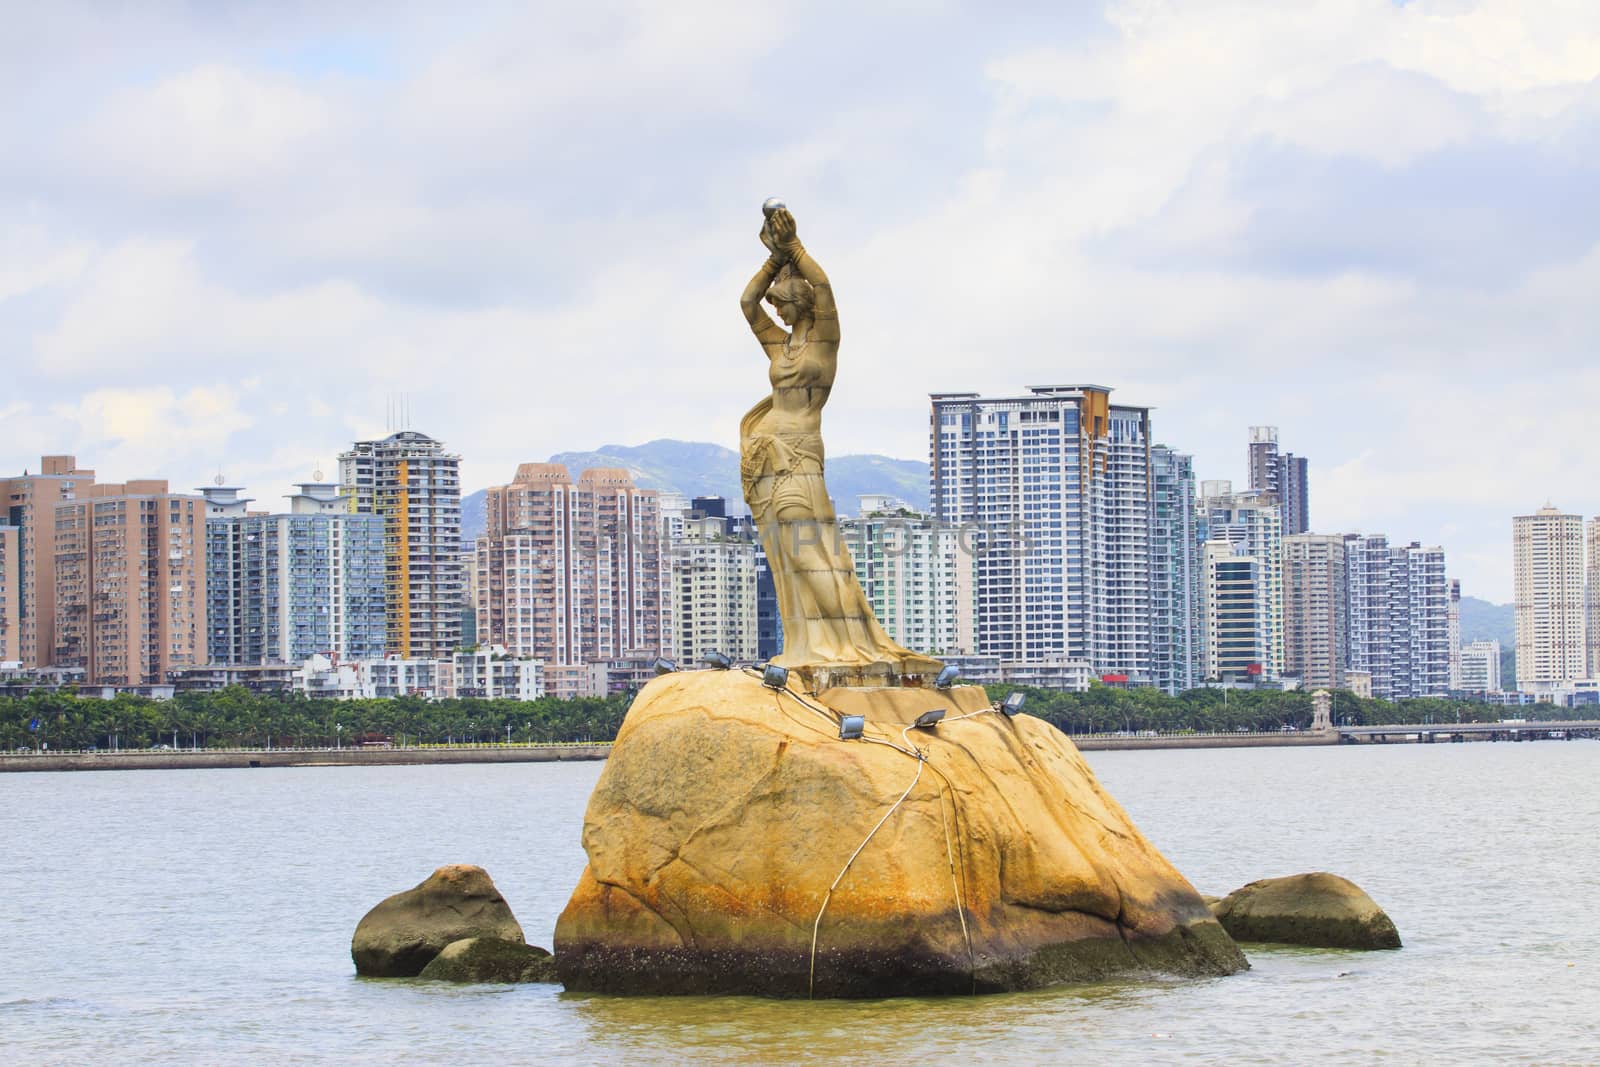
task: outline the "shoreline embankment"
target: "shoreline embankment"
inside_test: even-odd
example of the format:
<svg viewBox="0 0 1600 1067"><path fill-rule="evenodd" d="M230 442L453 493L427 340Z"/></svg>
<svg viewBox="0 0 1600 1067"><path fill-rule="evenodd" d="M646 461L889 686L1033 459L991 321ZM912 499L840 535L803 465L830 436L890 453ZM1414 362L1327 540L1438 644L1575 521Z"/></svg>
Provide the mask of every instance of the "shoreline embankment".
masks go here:
<svg viewBox="0 0 1600 1067"><path fill-rule="evenodd" d="M82 752L39 752L0 755L0 773L62 771L381 766L407 766L441 764L485 764L605 760L610 750L610 743L578 743L562 745L514 745L316 749L142 750ZM1321 733L1171 735L1151 737L1095 735L1071 738L1081 751L1270 747L1312 747L1338 744L1337 733Z"/></svg>

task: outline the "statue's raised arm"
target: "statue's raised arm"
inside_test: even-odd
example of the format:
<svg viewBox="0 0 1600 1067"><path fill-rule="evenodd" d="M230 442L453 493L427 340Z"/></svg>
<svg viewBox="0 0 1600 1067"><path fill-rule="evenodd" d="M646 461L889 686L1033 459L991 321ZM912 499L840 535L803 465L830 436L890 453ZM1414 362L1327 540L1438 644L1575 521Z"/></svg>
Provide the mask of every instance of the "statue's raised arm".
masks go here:
<svg viewBox="0 0 1600 1067"><path fill-rule="evenodd" d="M793 273L811 286L814 329L811 334L817 341L836 342L840 340L837 309L828 276L799 240L795 219L787 207L777 206L769 216L763 228L764 244L770 234L770 244Z"/></svg>

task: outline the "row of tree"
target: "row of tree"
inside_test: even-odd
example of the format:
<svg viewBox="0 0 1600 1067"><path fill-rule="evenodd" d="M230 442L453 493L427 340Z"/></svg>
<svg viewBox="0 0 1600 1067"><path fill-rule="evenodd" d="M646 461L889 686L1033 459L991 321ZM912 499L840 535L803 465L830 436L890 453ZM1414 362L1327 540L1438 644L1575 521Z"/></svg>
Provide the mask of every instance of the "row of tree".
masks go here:
<svg viewBox="0 0 1600 1067"><path fill-rule="evenodd" d="M1084 693L1026 689L1025 709L1070 734L1158 731L1232 732L1240 730L1263 731L1309 728L1313 715L1312 693L1299 691L1196 689L1174 696L1149 688L1122 689L1094 684ZM1337 725L1357 725L1494 722L1508 715L1522 715L1524 710L1461 700L1434 698L1394 701L1359 697L1347 691L1333 691L1331 717ZM1566 708L1540 704L1538 719L1567 719L1583 717ZM989 694L998 700L1011 691L1011 687L990 687Z"/></svg>
<svg viewBox="0 0 1600 1067"><path fill-rule="evenodd" d="M628 705L626 698L541 699L533 701L474 699L430 700L414 697L340 701L315 700L296 694L260 694L237 686L213 693L181 693L167 701L122 694L111 700L79 696L68 690L52 693L37 691L23 698L0 699L0 751L27 748L76 749L80 748L327 747L385 740L400 744L460 744L502 742L564 742L613 739Z"/></svg>
<svg viewBox="0 0 1600 1067"><path fill-rule="evenodd" d="M210 693L184 693L164 702L125 694L110 700L78 696L70 690L0 700L0 750L105 748L316 747L391 740L397 744L458 744L601 741L613 740L628 707L628 697L519 700L458 699L431 701L413 697L330 702L292 694L262 694L236 687ZM1233 732L1308 728L1314 712L1309 692L1193 690L1174 697L1149 688L1127 690L1097 685L1082 693L1026 689L1026 710L1069 734L1157 731ZM1392 702L1335 692L1332 713L1335 723L1359 725L1498 721L1509 709L1464 701L1429 699ZM1567 709L1541 704L1537 718L1580 718ZM998 701L1013 687L990 687L989 694Z"/></svg>

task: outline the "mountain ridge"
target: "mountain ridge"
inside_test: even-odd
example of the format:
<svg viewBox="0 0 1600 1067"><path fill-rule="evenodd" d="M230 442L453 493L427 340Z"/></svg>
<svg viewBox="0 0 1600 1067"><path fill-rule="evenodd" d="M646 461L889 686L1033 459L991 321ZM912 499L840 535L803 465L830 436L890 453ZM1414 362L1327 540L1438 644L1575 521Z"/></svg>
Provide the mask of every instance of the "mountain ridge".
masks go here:
<svg viewBox="0 0 1600 1067"><path fill-rule="evenodd" d="M680 492L688 497L720 496L728 500L731 512L745 511L739 475L739 453L718 444L659 438L638 446L606 444L595 450L559 452L546 462L563 464L575 478L585 470L597 468L626 469L639 487ZM885 494L901 498L920 511L928 505L928 465L925 461L896 459L878 454L844 454L827 459L827 480L837 508L844 514L854 514L858 495ZM462 537L468 541L482 535L485 525L484 506L487 490L479 490L462 498Z"/></svg>

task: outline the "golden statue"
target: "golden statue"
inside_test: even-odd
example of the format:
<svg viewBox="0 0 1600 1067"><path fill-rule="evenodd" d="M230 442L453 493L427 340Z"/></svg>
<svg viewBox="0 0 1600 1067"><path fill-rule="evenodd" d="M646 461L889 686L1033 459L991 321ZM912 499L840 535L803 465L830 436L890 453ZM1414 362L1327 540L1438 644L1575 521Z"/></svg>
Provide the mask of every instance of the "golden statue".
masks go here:
<svg viewBox="0 0 1600 1067"><path fill-rule="evenodd" d="M744 290L740 306L768 358L772 394L752 408L741 421L741 473L744 496L761 534L774 580L784 631L784 651L773 663L808 671L816 690L832 685L911 684L940 670L940 662L911 652L892 641L877 621L856 578L852 560L837 531L836 518L825 482L821 415L835 378L840 335L837 312L828 277L800 243L792 213L779 201L768 201L760 239L772 253ZM760 306L764 296L790 330L774 323Z"/></svg>

